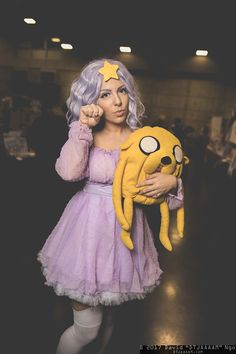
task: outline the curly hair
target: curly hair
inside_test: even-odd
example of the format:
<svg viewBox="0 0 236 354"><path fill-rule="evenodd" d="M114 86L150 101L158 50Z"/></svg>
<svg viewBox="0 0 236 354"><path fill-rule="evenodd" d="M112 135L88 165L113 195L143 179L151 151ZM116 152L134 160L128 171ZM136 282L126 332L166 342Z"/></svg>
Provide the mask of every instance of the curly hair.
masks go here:
<svg viewBox="0 0 236 354"><path fill-rule="evenodd" d="M119 66L117 74L118 73L119 78L126 86L129 97L129 112L126 121L127 125L132 129L136 129L142 126L141 121L145 111L145 107L141 101L138 89L132 76L125 66L121 62L111 59L100 59L92 61L83 68L80 74L73 82L71 88L70 95L66 101L68 109L66 116L69 125L73 121L78 120L81 106L88 105L96 102L99 96L103 78L101 74L97 71L103 66L105 60L109 61L111 64L115 64Z"/></svg>

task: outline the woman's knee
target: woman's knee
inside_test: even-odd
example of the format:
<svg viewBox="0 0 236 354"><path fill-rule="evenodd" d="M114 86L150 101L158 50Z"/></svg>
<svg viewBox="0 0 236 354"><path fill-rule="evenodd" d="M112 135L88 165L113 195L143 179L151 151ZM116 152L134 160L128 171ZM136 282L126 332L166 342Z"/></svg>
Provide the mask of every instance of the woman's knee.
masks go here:
<svg viewBox="0 0 236 354"><path fill-rule="evenodd" d="M97 307L91 308L92 307L87 307L82 310L78 305L79 311L73 309L74 323L73 325L65 330L60 339L57 349L57 354L66 354L71 353L80 352L82 348L88 344L96 338L98 334L102 322L103 316L103 312L101 307Z"/></svg>
<svg viewBox="0 0 236 354"><path fill-rule="evenodd" d="M74 317L74 328L75 334L78 333L83 339L86 344L94 340L97 336L103 320L103 310L101 306L96 306L98 307L88 307L83 310L80 309L79 311L73 309Z"/></svg>
<svg viewBox="0 0 236 354"><path fill-rule="evenodd" d="M84 310L90 307L90 306L79 302L75 300L71 300L71 303L73 310L80 311Z"/></svg>

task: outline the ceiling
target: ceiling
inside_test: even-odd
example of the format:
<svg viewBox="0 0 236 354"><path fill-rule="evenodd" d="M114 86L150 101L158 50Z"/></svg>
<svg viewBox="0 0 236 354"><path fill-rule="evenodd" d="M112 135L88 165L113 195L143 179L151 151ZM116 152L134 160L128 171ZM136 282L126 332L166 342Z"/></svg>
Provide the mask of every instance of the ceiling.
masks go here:
<svg viewBox="0 0 236 354"><path fill-rule="evenodd" d="M60 36L62 40L73 44L75 53L85 57L93 57L111 55L117 52L120 45L127 45L132 47L132 52L137 54L152 62L161 57L165 59L171 58L173 60L193 54L196 49L208 49L211 56L225 65L236 65L236 35L233 5L234 1L191 1L165 0L127 1L77 0L51 0L46 1L22 0L1 0L0 36L5 38L14 43L30 40L35 47L42 45L43 40L48 39L54 35ZM37 21L37 26L28 26L23 21L23 17L34 17Z"/></svg>

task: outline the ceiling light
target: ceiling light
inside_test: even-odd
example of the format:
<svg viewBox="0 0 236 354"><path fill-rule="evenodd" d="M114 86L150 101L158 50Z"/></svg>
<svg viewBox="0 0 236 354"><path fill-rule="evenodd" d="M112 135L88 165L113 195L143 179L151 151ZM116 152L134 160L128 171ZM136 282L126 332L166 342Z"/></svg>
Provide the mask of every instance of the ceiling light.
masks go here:
<svg viewBox="0 0 236 354"><path fill-rule="evenodd" d="M131 52L131 48L129 47L121 46L120 48L120 52L130 53Z"/></svg>
<svg viewBox="0 0 236 354"><path fill-rule="evenodd" d="M61 42L61 39L57 37L52 37L51 40L53 43L57 43Z"/></svg>
<svg viewBox="0 0 236 354"><path fill-rule="evenodd" d="M208 51L206 50L197 50L196 53L197 56L207 56L208 55Z"/></svg>
<svg viewBox="0 0 236 354"><path fill-rule="evenodd" d="M24 22L28 24L36 24L36 20L35 20L32 18L24 18Z"/></svg>
<svg viewBox="0 0 236 354"><path fill-rule="evenodd" d="M68 50L72 50L73 48L73 46L71 44L67 43L62 43L61 46L62 48Z"/></svg>

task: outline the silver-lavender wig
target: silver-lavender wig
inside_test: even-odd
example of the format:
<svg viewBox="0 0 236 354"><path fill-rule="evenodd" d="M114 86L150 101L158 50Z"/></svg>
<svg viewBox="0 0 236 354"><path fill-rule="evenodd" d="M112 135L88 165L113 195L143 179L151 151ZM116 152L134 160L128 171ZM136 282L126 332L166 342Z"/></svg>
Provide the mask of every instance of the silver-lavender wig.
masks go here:
<svg viewBox="0 0 236 354"><path fill-rule="evenodd" d="M92 104L92 103L96 104L97 99L99 98L100 90L102 84L103 76L98 71L104 64L105 60L113 64L117 64L119 68L117 72L120 80L126 85L129 97L129 112L126 121L128 125L131 129L136 129L142 125L141 120L145 111L145 109L140 99L138 90L134 81L133 77L127 69L121 62L110 59L98 59L91 62L84 67L78 77L73 82L71 88L70 95L66 102L67 103L68 111L66 116L69 125L73 121L78 120L79 118L80 107L86 105Z"/></svg>

